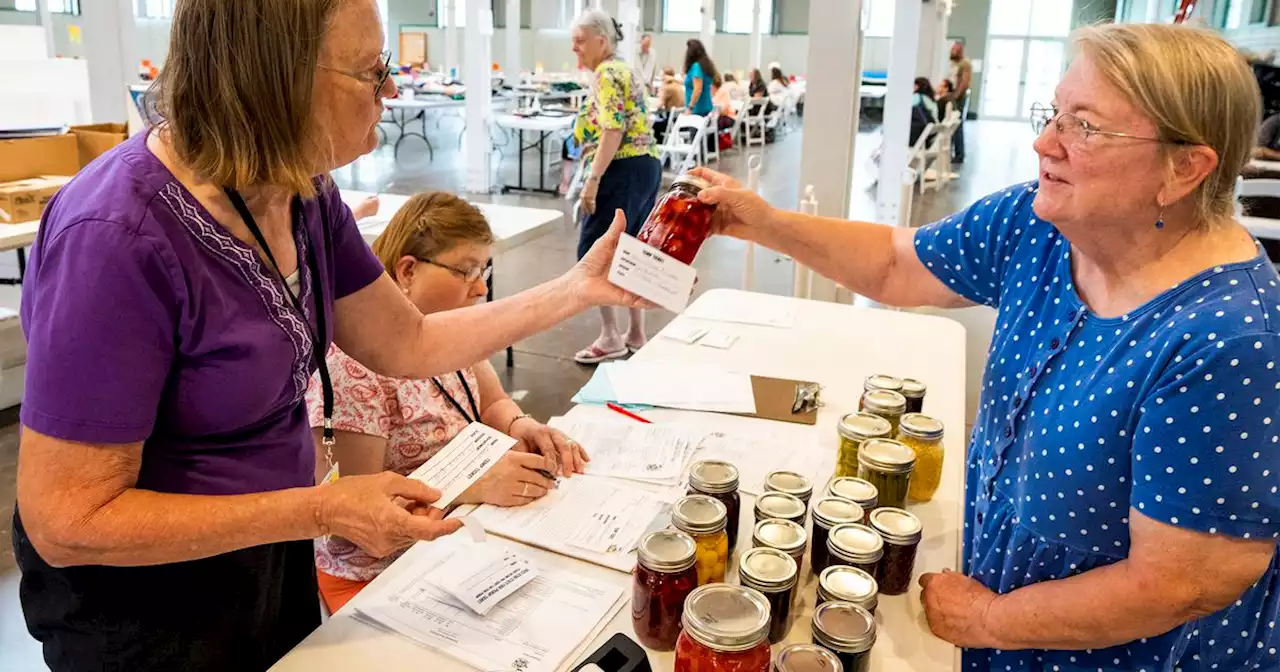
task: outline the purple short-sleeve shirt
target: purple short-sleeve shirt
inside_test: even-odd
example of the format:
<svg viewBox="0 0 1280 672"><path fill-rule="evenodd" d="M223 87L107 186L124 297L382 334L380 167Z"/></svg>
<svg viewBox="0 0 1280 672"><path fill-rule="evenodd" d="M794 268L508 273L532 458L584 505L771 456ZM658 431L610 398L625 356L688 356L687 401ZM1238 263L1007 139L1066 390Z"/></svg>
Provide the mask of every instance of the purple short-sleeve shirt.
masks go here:
<svg viewBox="0 0 1280 672"><path fill-rule="evenodd" d="M249 247L220 226L147 148L141 133L80 172L50 203L32 251L23 289L21 316L28 343L26 387L21 416L23 425L46 435L77 442L107 444L145 442L137 487L156 491L201 494L235 494L313 485L314 449L303 399L314 364L311 338L274 271ZM295 230L301 278L300 303L315 326L314 282L306 263L308 245L316 245L329 339L332 335L333 302L372 283L383 272L334 186L330 186L314 200L303 202L303 230Z"/></svg>

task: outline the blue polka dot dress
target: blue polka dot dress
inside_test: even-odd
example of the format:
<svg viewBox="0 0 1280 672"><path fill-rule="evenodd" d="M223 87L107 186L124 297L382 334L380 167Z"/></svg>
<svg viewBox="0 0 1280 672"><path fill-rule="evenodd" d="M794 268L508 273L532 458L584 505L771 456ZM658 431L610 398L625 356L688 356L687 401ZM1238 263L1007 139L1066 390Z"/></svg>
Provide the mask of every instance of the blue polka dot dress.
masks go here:
<svg viewBox="0 0 1280 672"><path fill-rule="evenodd" d="M1280 354L1280 279L1265 257L1204 270L1120 318L1094 316L1075 291L1070 270L1071 246L1051 224L1034 217L1035 182L1000 192L918 232L915 242L919 259L949 288L968 299L999 310L967 462L964 571L999 593L1078 574L1127 558L1130 506L1158 521L1201 532L1251 539L1280 537L1280 373L1275 366ZM1158 636L1103 650L1077 651L965 650L963 670L1279 670L1280 566L1275 558L1265 575L1232 606Z"/></svg>

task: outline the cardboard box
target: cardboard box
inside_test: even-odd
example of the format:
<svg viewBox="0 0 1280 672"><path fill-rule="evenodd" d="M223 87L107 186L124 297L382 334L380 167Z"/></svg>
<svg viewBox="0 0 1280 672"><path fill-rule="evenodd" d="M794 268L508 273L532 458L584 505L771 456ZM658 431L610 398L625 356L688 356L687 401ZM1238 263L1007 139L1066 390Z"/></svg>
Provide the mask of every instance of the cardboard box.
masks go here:
<svg viewBox="0 0 1280 672"><path fill-rule="evenodd" d="M0 223L13 224L38 220L51 199L71 178L62 176L45 176L0 184Z"/></svg>
<svg viewBox="0 0 1280 672"><path fill-rule="evenodd" d="M75 137L78 149L79 161L79 167L85 167L98 157L112 148L124 142L128 137L128 128L126 124L120 123L104 123L90 125L74 126L70 127L71 134Z"/></svg>
<svg viewBox="0 0 1280 672"><path fill-rule="evenodd" d="M74 175L81 168L77 138L73 135L61 135L56 136L0 140L0 183L26 179L44 175L67 176Z"/></svg>

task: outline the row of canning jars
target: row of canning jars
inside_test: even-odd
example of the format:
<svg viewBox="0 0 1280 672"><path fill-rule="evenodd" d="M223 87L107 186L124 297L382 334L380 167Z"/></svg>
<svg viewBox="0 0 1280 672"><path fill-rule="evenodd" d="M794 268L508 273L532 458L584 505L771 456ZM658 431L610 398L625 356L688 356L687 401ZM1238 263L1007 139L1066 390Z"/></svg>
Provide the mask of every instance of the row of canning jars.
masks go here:
<svg viewBox="0 0 1280 672"><path fill-rule="evenodd" d="M919 502L930 501L940 485L944 455L943 446L944 426L939 420L921 413L926 386L918 381L874 374L864 381L864 392L858 412L845 415L838 423L839 444L836 477L860 477L878 486L881 506L903 508L908 500Z"/></svg>

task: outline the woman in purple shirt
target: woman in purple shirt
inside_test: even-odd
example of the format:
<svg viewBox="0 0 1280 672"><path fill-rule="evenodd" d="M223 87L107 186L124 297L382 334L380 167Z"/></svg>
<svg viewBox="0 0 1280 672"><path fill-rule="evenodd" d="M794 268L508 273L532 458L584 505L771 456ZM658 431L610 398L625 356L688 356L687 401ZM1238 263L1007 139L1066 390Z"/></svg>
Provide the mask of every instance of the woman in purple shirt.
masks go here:
<svg viewBox="0 0 1280 672"><path fill-rule="evenodd" d="M52 669L254 670L268 667L319 623L311 539L332 532L378 556L458 529L431 505L440 493L394 473L344 477L318 488L314 482L315 450L302 397L317 359L331 340L363 365L388 376L423 378L455 371L594 305L640 303L606 282L606 270L622 221L567 275L506 300L424 317L386 276L325 173L374 149L382 98L394 96L375 0L184 0L176 6L169 57L158 85L164 121L155 131L134 138L82 171L50 204L34 248L21 306L29 349L14 528L24 616Z"/></svg>

